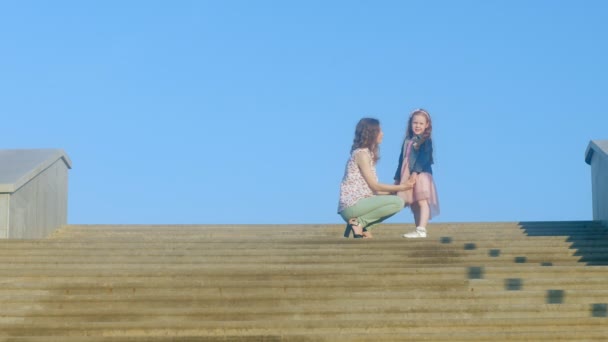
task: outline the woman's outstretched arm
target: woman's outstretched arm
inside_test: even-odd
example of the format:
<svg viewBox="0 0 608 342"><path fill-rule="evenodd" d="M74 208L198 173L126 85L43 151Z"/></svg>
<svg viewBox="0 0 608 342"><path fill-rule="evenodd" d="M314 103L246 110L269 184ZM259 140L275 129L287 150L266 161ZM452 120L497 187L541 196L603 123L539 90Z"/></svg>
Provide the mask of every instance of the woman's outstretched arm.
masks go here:
<svg viewBox="0 0 608 342"><path fill-rule="evenodd" d="M412 185L407 183L398 185L380 183L375 178L371 168L371 159L368 153L361 151L355 155L355 161L360 170L363 177L367 183L371 190L378 194L387 194L407 190L412 188Z"/></svg>

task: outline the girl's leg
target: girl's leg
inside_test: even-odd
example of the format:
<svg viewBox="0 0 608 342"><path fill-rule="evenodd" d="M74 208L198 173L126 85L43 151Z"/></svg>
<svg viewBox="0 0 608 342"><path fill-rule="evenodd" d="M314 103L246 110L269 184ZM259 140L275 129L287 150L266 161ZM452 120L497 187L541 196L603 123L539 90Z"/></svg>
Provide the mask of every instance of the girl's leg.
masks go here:
<svg viewBox="0 0 608 342"><path fill-rule="evenodd" d="M417 222L417 227L422 227L426 228L428 224L430 212L430 208L427 200L421 200L417 202L419 208L418 213L419 211L419 222Z"/></svg>
<svg viewBox="0 0 608 342"><path fill-rule="evenodd" d="M408 238L425 238L427 234L426 230L426 226L429 220L430 210L429 205L427 200L420 200L412 204L412 210L414 214L416 226L415 230L409 233L404 234L403 237Z"/></svg>
<svg viewBox="0 0 608 342"><path fill-rule="evenodd" d="M392 216L401 210L404 206L403 200L399 197L394 195L380 195L361 199L354 206L347 208L340 213L343 218L347 221L352 218L357 218L362 227L369 231L374 228L377 224Z"/></svg>
<svg viewBox="0 0 608 342"><path fill-rule="evenodd" d="M420 226L420 207L418 203L419 202L415 202L411 204L411 209L414 216L415 223L416 227Z"/></svg>

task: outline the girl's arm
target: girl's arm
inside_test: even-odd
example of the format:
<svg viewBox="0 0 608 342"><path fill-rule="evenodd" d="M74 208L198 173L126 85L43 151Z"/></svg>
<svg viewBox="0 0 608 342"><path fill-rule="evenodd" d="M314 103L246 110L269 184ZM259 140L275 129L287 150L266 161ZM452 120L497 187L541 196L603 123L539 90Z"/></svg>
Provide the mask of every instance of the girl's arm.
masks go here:
<svg viewBox="0 0 608 342"><path fill-rule="evenodd" d="M363 177L367 183L371 190L378 194L386 194L394 192L407 190L413 187L407 183L400 185L394 185L379 183L374 176L373 172L371 168L371 159L368 153L364 153L358 152L355 157L355 161L360 170Z"/></svg>

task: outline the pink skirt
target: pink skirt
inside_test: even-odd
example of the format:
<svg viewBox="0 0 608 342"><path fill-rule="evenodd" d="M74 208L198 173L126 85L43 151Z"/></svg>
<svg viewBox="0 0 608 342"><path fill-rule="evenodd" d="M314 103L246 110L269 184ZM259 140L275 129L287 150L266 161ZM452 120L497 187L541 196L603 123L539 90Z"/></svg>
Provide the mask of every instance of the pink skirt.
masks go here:
<svg viewBox="0 0 608 342"><path fill-rule="evenodd" d="M424 172L418 174L416 182L411 190L397 192L397 195L403 199L405 206L410 206L414 203L421 200L427 200L429 207L429 219L430 219L440 214L438 197L434 181L432 175L429 173ZM405 183L409 177L409 172L406 170L402 175L401 184Z"/></svg>
<svg viewBox="0 0 608 342"><path fill-rule="evenodd" d="M413 201L416 202L422 200L426 200L430 208L430 219L440 214L439 202L435 184L433 178L433 176L429 173L423 172L418 175L416 182L413 189Z"/></svg>

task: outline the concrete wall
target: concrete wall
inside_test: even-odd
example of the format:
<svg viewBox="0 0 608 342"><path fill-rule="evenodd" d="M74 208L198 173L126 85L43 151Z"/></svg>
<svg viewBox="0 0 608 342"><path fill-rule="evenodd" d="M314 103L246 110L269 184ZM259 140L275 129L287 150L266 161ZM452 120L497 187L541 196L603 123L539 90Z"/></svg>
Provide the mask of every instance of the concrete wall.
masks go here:
<svg viewBox="0 0 608 342"><path fill-rule="evenodd" d="M592 140L588 146L585 155L585 162L591 166L592 192L593 219L601 221L608 227L608 140Z"/></svg>
<svg viewBox="0 0 608 342"><path fill-rule="evenodd" d="M66 154L62 150L52 149L0 150L0 238L12 238L17 239L46 237L58 228L67 224L68 171L71 167L71 162Z"/></svg>
<svg viewBox="0 0 608 342"><path fill-rule="evenodd" d="M10 198L9 194L0 193L0 240L8 237L9 216L8 211L9 213L9 198Z"/></svg>

